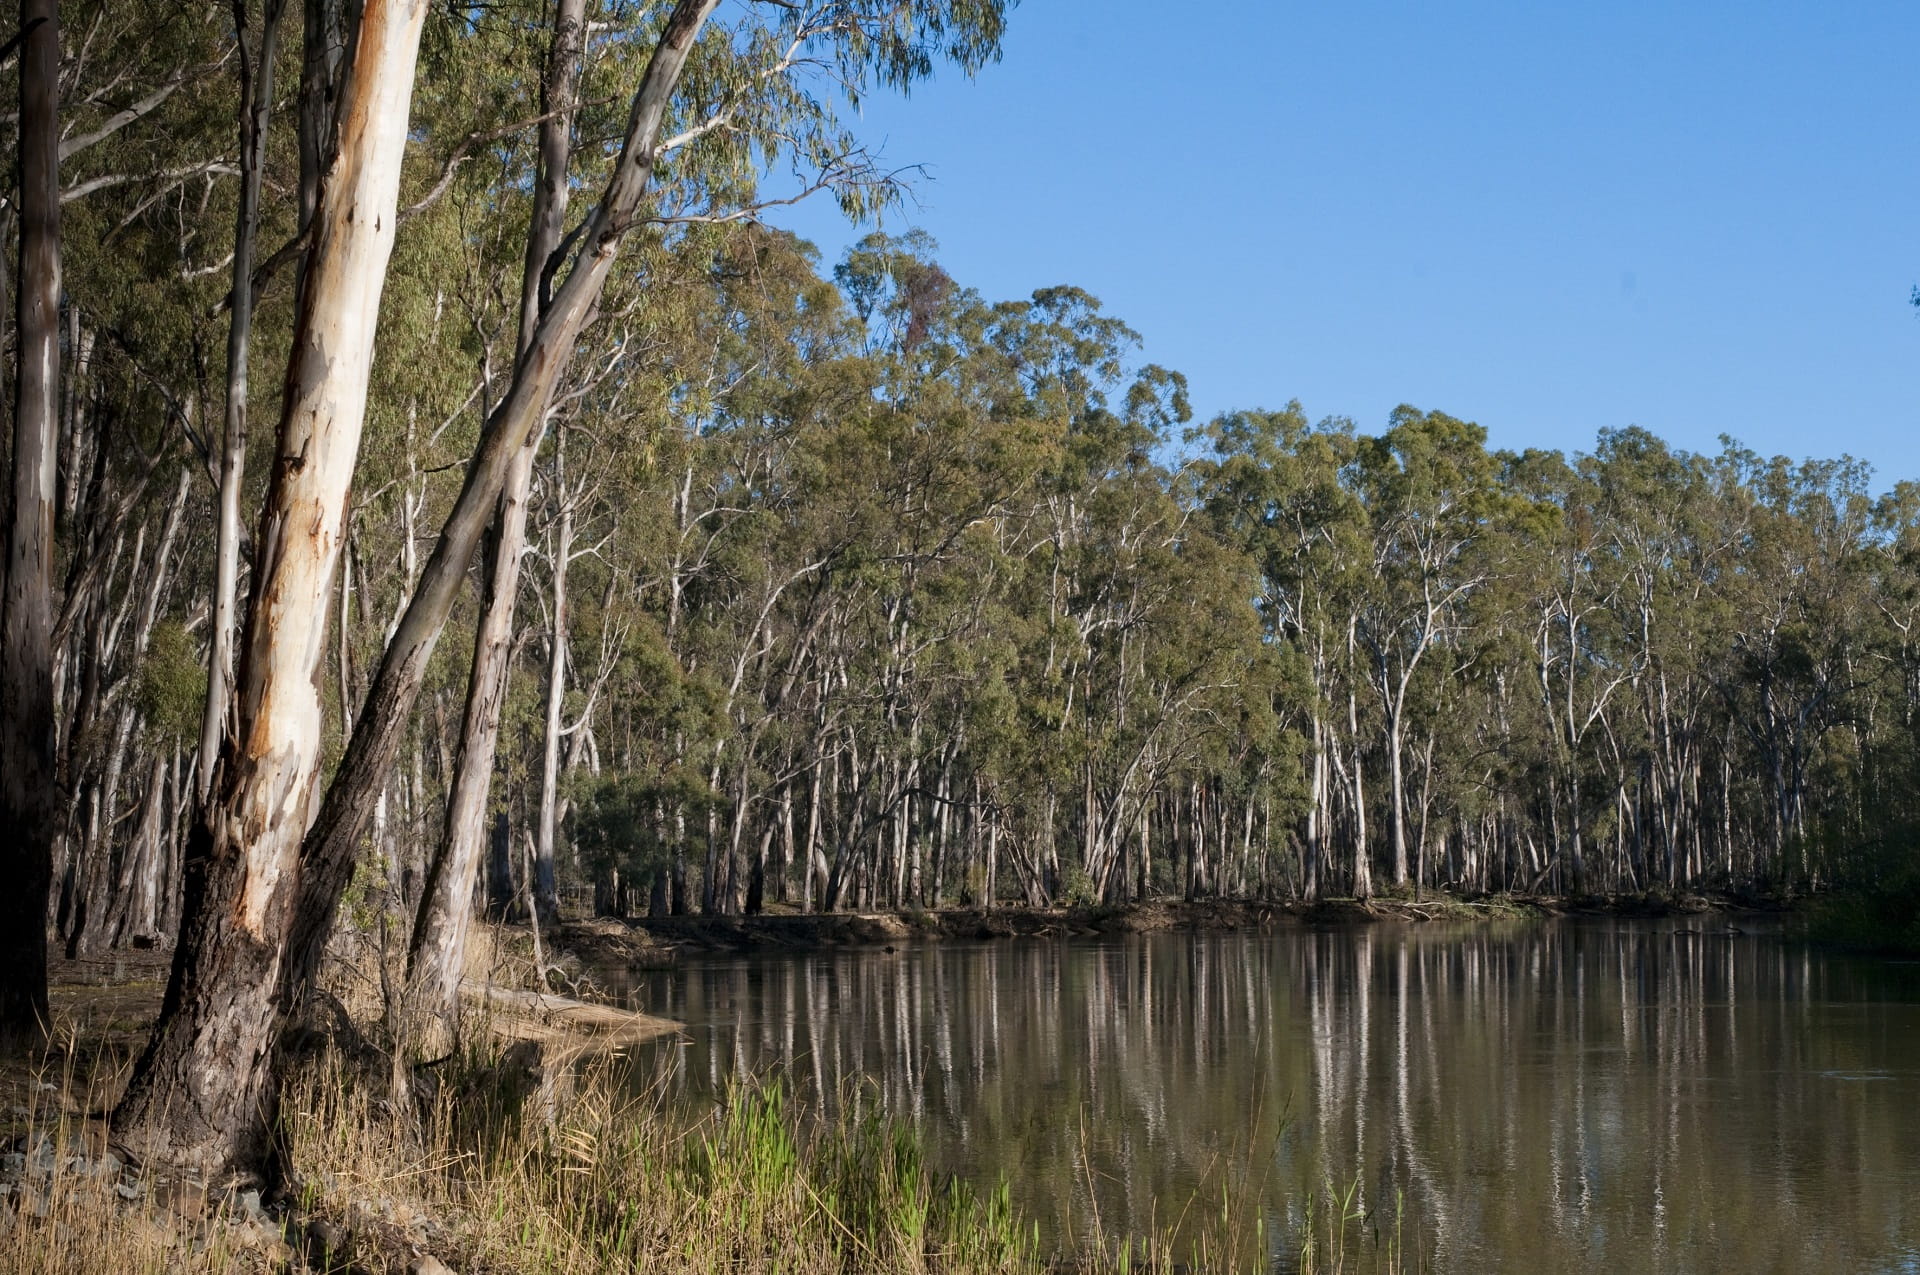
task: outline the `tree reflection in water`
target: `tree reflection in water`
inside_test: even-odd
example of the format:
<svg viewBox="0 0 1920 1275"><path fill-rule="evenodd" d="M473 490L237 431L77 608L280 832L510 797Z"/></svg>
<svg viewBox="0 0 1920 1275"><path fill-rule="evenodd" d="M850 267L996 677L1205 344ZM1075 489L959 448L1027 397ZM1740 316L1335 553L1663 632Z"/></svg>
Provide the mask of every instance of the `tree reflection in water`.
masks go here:
<svg viewBox="0 0 1920 1275"><path fill-rule="evenodd" d="M1059 1241L1084 1232L1095 1215L1111 1233L1169 1225L1190 1205L1218 1210L1223 1184L1239 1188L1249 1228L1260 1212L1278 1258L1294 1251L1304 1197L1327 1179L1351 1182L1388 1226L1398 1203L1434 1270L1592 1271L1912 1269L1920 1242L1920 966L1856 961L1710 919L1665 923L1566 922L1498 928L1401 927L932 945L904 949L703 960L633 978L635 1003L689 1023L689 1040L641 1054L637 1072L695 1096L718 1093L730 1079L785 1069L810 1092L831 1097L856 1082L921 1130L938 1163L987 1182L1004 1173L1022 1207Z"/></svg>

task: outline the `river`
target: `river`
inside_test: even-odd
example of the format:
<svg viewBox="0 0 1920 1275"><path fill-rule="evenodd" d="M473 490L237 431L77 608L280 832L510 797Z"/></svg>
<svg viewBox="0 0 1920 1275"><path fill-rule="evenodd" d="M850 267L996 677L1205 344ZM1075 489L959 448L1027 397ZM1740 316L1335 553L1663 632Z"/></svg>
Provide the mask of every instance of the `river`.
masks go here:
<svg viewBox="0 0 1920 1275"><path fill-rule="evenodd" d="M990 941L686 960L676 968L628 975L634 1005L687 1023L683 1038L641 1050L635 1073L697 1099L723 1090L731 1078L785 1073L803 1094L836 1096L854 1083L921 1132L935 1164L989 1186L1002 1177L1052 1245L1071 1244L1096 1223L1111 1235L1191 1227L1205 1209L1258 1229L1278 1271L1296 1260L1307 1199L1349 1190L1382 1234L1399 1225L1410 1266L1442 1271L1920 1271L1920 965L1828 954L1749 921L1710 917L1658 922L1568 920L1465 926L1437 924Z"/></svg>

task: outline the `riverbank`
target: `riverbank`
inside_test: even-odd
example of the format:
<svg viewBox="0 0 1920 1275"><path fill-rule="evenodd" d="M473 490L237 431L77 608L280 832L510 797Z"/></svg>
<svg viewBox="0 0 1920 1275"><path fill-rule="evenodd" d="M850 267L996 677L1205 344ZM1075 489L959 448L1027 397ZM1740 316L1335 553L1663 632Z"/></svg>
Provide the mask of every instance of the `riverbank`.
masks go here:
<svg viewBox="0 0 1920 1275"><path fill-rule="evenodd" d="M1070 1257L1043 1251L1019 1197L989 1183L953 1181L928 1167L918 1139L868 1105L852 1105L828 1122L774 1085L737 1088L719 1107L678 1105L626 1087L612 1050L674 1024L597 1004L589 976L560 996L552 990L604 960L644 965L695 952L889 946L927 941L1043 940L1162 930L1215 931L1501 921L1524 925L1560 915L1670 916L1766 910L1766 902L1701 896L1678 899L1337 899L1313 905L1166 901L1115 909L1011 910L574 922L546 932L546 952L565 968L536 993L526 930L488 926L472 1004L480 1046L444 1065L416 1072L411 1094L395 1099L375 1006L342 991L338 1023L317 1033L291 1062L285 1129L292 1173L279 1196L224 1192L144 1174L113 1153L104 1121L158 1007L166 955L141 951L57 967L55 1045L0 1065L0 1270L242 1272L325 1270L440 1272L536 1271L1045 1272L1122 1270L1121 1251L1141 1252L1139 1236L1093 1240ZM1252 1193L1243 1209L1207 1197L1222 1226L1178 1255L1215 1271L1262 1270L1267 1255L1242 1250L1248 1232L1225 1221L1259 1212ZM1326 1200L1312 1225L1338 1226L1313 1241L1324 1256L1378 1228ZM1392 1268L1398 1249L1332 1261L1349 1269ZM1704 931L1738 924L1732 915L1691 923Z"/></svg>
<svg viewBox="0 0 1920 1275"><path fill-rule="evenodd" d="M51 1042L31 1053L0 1056L0 1271L236 1274L279 1272L540 1272L781 1270L787 1272L1042 1271L1005 1193L975 1191L927 1169L914 1140L866 1105L824 1122L773 1083L741 1086L722 1107L671 1107L658 1093L629 1090L617 1049L678 1024L528 988L482 983L469 995L468 1049L413 1074L405 1092L395 1093L376 1018L349 993L289 1033L281 1135L288 1162L284 1181L263 1193L144 1171L115 1150L106 1120L158 1011L167 958L143 951L100 961L56 963ZM516 967L511 951L486 963Z"/></svg>
<svg viewBox="0 0 1920 1275"><path fill-rule="evenodd" d="M975 1191L927 1169L913 1140L868 1108L827 1124L796 1109L778 1084L742 1087L720 1109L682 1112L627 1093L609 1066L526 1082L513 1050L442 1069L411 1112L397 1109L381 1081L335 1054L304 1063L289 1082L283 1121L290 1170L282 1190L266 1194L145 1173L115 1152L100 1116L107 1098L68 1052L54 1051L32 1064L0 1165L0 1270L135 1275L260 1275L302 1272L425 1274L780 1271L801 1275L881 1275L892 1272L1044 1272L1005 1194Z"/></svg>
<svg viewBox="0 0 1920 1275"><path fill-rule="evenodd" d="M1920 956L1920 868L1899 873L1869 889L1858 887L1840 890L1817 901L1809 910L1808 934L1818 942L1876 955L1903 957Z"/></svg>
<svg viewBox="0 0 1920 1275"><path fill-rule="evenodd" d="M1046 1251L1008 1189L959 1180L930 1167L916 1136L884 1115L866 1089L848 1090L832 1119L797 1101L776 1079L733 1086L720 1104L672 1105L657 1088L635 1093L614 1054L557 1053L522 1029L531 1014L551 1025L591 1018L590 1031L632 1027L631 1014L603 1023L589 1006L527 991L486 997L516 1011L503 1030L441 1066L416 1070L408 1094L396 1096L383 1058L359 1056L374 1024L361 1020L344 1038L291 1053L283 1109L286 1180L266 1194L144 1172L114 1150L106 1120L159 1004L161 964L122 962L110 970L64 963L53 996L55 1028L49 1047L0 1061L0 1270L145 1275L260 1275L317 1271L420 1275L608 1272L782 1272L786 1275L1059 1275L1151 1269L1265 1270L1271 1256L1226 1220L1175 1251L1151 1237L1094 1235L1070 1255ZM1368 1248L1365 1218L1346 1218L1326 1201L1301 1270L1322 1269L1333 1254L1340 1269L1399 1269L1398 1248Z"/></svg>
<svg viewBox="0 0 1920 1275"><path fill-rule="evenodd" d="M681 953L812 950L882 946L921 941L1080 937L1160 931L1231 931L1279 925L1339 926L1386 923L1538 921L1560 916L1666 917L1711 914L1780 913L1796 907L1792 902L1760 897L1689 893L1675 896L1656 894L1567 896L1506 894L1482 897L1380 895L1366 900L1326 899L1317 901L1157 900L1122 905L1056 908L948 908L824 914L774 910L750 916L641 917L568 922L546 937L549 944L590 964L652 965L671 962Z"/></svg>

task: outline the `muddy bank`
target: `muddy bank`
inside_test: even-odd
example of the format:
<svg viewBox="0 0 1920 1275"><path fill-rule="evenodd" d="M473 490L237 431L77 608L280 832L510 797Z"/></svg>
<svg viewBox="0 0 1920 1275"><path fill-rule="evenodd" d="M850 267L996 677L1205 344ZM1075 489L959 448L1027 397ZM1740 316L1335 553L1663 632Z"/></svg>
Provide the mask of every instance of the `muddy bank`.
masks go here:
<svg viewBox="0 0 1920 1275"><path fill-rule="evenodd" d="M1421 898L1380 896L1368 900L1328 899L1312 903L1217 900L1169 900L1096 908L959 908L823 914L772 912L751 916L689 916L578 921L564 925L549 941L589 963L652 964L670 962L680 953L818 949L890 945L912 941L1097 936L1134 932L1227 931L1282 925L1516 921L1578 915L1652 918L1713 913L1778 912L1790 906L1777 900L1693 895L1539 896L1499 895L1475 900L1436 895Z"/></svg>

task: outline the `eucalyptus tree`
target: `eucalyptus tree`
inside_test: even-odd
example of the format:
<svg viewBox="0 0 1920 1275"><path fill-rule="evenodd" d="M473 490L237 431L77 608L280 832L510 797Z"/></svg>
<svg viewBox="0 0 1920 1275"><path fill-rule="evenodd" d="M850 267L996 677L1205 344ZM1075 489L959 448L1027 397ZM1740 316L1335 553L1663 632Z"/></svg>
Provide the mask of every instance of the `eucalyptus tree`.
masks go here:
<svg viewBox="0 0 1920 1275"><path fill-rule="evenodd" d="M370 10L361 17L341 93L336 137L316 209L279 430L277 456L259 526L233 731L223 744L218 775L194 836L183 930L159 1023L116 1114L116 1133L140 1158L214 1173L257 1165L265 1158L272 1116L271 1071L278 986L298 894L299 856L321 760L320 660L348 493L364 417L379 299L394 233L401 161L424 3Z"/></svg>
<svg viewBox="0 0 1920 1275"><path fill-rule="evenodd" d="M235 7L238 75L238 148L240 192L237 200L228 304L229 313L223 419L218 478L216 569L208 667L209 675L199 746L197 781L202 798L208 795L221 740L228 726L227 713L233 680L240 554L242 489L244 481L254 315L257 303L254 281L260 225L260 194L264 182L284 0L263 0L258 36L250 41L247 29L248 6Z"/></svg>
<svg viewBox="0 0 1920 1275"><path fill-rule="evenodd" d="M1074 564L1079 620L1077 723L1083 780L1077 839L1093 896L1118 899L1137 887L1147 851L1147 810L1163 792L1188 791L1188 815L1168 812L1188 861L1186 890L1193 894L1242 891L1254 862L1252 834L1278 744L1271 654L1262 643L1258 616L1246 605L1259 574L1243 547L1217 538L1198 517L1187 485L1148 461L1149 454L1185 416L1184 383L1149 367L1128 393L1126 410L1104 424L1106 459L1082 498L1085 525L1075 539L1086 560ZM1121 872L1130 851L1136 859L1132 882Z"/></svg>
<svg viewBox="0 0 1920 1275"><path fill-rule="evenodd" d="M1852 793L1852 807L1829 812L1823 821L1822 836L1840 851L1828 867L1840 879L1890 893L1897 882L1911 880L1920 860L1914 853L1914 830L1920 827L1920 644L1916 620L1920 618L1920 486L1903 480L1875 502L1873 532L1867 554L1873 578L1868 597L1878 616L1869 629L1866 662L1879 667L1873 703L1863 722L1864 739L1856 792Z"/></svg>
<svg viewBox="0 0 1920 1275"><path fill-rule="evenodd" d="M1872 597L1882 617L1884 657L1890 663L1896 689L1892 693L1898 723L1910 731L1920 725L1920 482L1902 481L1875 502L1872 549L1879 562Z"/></svg>
<svg viewBox="0 0 1920 1275"><path fill-rule="evenodd" d="M1362 898L1370 891L1362 740L1357 736L1357 690L1345 643L1365 568L1366 510L1342 477L1354 461L1357 439L1351 422L1330 421L1314 427L1296 400L1278 412L1235 412L1216 419L1198 434L1212 451L1199 470L1200 495L1216 533L1251 555L1258 568L1257 605L1267 640L1292 647L1304 666L1302 715L1306 724L1306 807L1303 818L1298 887L1309 898L1317 898L1337 866L1329 858L1339 824L1351 850L1350 885ZM1346 789L1347 809L1336 812L1336 787Z"/></svg>
<svg viewBox="0 0 1920 1275"><path fill-rule="evenodd" d="M279 1010L299 999L317 962L364 829L401 741L433 649L513 461L541 425L628 234L639 222L655 166L681 148L738 128L766 83L785 84L788 114L812 102L790 73L829 58L842 84L905 83L930 70L936 51L974 67L997 50L1001 5L783 8L771 22L749 9L739 28L704 31L718 0L680 0L657 30L603 194L576 231L570 257L553 265L554 289L476 448L464 485L372 679L340 766L308 828L321 733L316 671L365 401L377 302L394 233L400 167L424 4L362 13L354 25L304 271L279 451L258 536L236 731L222 748L222 770L197 833L207 869L190 886L184 931L160 1022L115 1118L120 1137L144 1156L210 1171L252 1171L261 1165L275 1101L271 1060ZM680 134L667 131L683 72L693 65L691 119ZM824 123L800 134L826 143L840 135ZM743 67L745 73L702 79L705 67ZM732 191L724 181L706 185L721 200ZM725 208L698 207L694 215L725 215Z"/></svg>
<svg viewBox="0 0 1920 1275"><path fill-rule="evenodd" d="M875 192L864 158L834 126L821 98L799 87L799 74L818 48L838 45L843 82L855 88L871 73L901 85L930 69L930 47L914 41L953 36L946 48L964 66L976 66L997 39L999 7L989 4L943 14L934 6L893 11L859 6L790 7L788 20L763 30L745 29L739 46L694 67L694 82L722 99L714 113L665 145L670 154L698 140L676 163L651 215L665 222L728 220L748 215L760 200L751 176L755 167L787 148L796 162L813 166L812 187L833 186L848 207L857 207ZM450 898L458 898L478 858L480 811L490 775L528 484L538 428L511 467L491 551L494 562L470 686L460 774L447 832L451 851ZM522 281L521 344L528 342L545 301L566 216L570 158L569 125L583 64L582 5L558 8L541 93L543 122L530 235ZM542 796L538 856L543 906L550 906L558 795L560 719L566 669L565 580L572 532L563 506L553 563Z"/></svg>
<svg viewBox="0 0 1920 1275"><path fill-rule="evenodd" d="M1517 570L1526 583L1526 603L1532 630L1530 645L1532 670L1555 771L1548 796L1556 847L1564 847L1569 880L1577 889L1587 881L1587 751L1616 694L1640 676L1639 653L1629 639L1616 630L1620 591L1631 586L1614 555L1600 509L1599 489L1588 473L1575 470L1557 453L1529 452L1511 460L1506 484L1531 502Z"/></svg>
<svg viewBox="0 0 1920 1275"><path fill-rule="evenodd" d="M1366 506L1372 537L1371 569L1376 583L1355 617L1357 640L1366 653L1365 676L1381 707L1388 778L1388 821L1392 850L1392 880L1397 886L1408 882L1407 791L1408 729L1422 709L1412 694L1424 662L1445 660L1462 627L1465 602L1490 579L1491 566L1472 552L1491 515L1493 465L1481 427L1438 413L1397 407L1384 434L1363 441L1355 461L1356 484Z"/></svg>
<svg viewBox="0 0 1920 1275"><path fill-rule="evenodd" d="M1136 382L1125 364L1139 337L1123 323L1101 312L1098 301L1079 289L1062 287L1038 290L1030 301L996 306L984 340L1008 371L1003 408L1043 429L1053 454L1038 476L1031 518L1029 575L1037 614L1046 618L1027 657L1020 700L1027 723L1020 777L1011 782L1021 791L1025 834L1014 842L1034 897L1050 900L1065 885L1058 844L1063 804L1077 800L1085 815L1089 737L1097 708L1088 701L1098 677L1103 700L1114 672L1098 668L1106 636L1119 621L1115 608L1125 606L1105 568L1100 520L1143 514L1162 538L1173 534L1165 508L1149 514L1138 505L1139 487L1131 498L1109 484L1148 469L1155 436L1150 412L1133 409L1157 404L1158 369L1144 368ZM1184 420L1184 384L1168 381L1168 411ZM1157 534L1143 524L1134 529L1142 537Z"/></svg>
<svg viewBox="0 0 1920 1275"><path fill-rule="evenodd" d="M105 93L98 58L70 72L64 249L50 642L56 932L76 951L168 931L192 827L185 935L161 1037L122 1120L150 1148L173 1134L207 1166L245 1160L272 1101L266 1063L220 1077L235 1056L259 1059L316 966L348 877L383 914L412 913L408 980L430 1012L451 1010L480 861L527 843L542 903L591 873L603 907L752 911L777 898L822 907L1288 891L1370 893L1377 870L1421 884L1605 889L1827 879L1834 843L1893 835L1872 819L1911 786L1916 716L1911 492L1873 503L1855 466L1678 454L1639 430L1604 433L1591 456L1490 454L1475 426L1404 408L1376 434L1288 409L1225 415L1173 450L1185 387L1086 293L1062 286L996 305L947 274L924 235L868 238L825 277L807 247L742 217L817 184L858 205L885 193L808 68L823 60L857 88L988 55L998 8L741 5L721 19L532 2L423 18L417 108L396 141L389 100L341 77L360 29L327 0L311 0L296 49L278 7L209 10L163 34L116 10L100 29L157 46ZM395 164L391 262L359 258L355 288L379 287L377 358L337 343L366 392L309 371L352 242L321 143L339 95L379 107L384 141L345 128L341 146ZM273 414L284 426L268 465L242 465L246 420ZM236 699L223 704L225 632L244 637ZM250 545L235 511L266 488L267 513ZM518 891L515 868L494 864L494 897ZM290 533L311 512L331 550ZM291 357L291 384L248 371Z"/></svg>
<svg viewBox="0 0 1920 1275"><path fill-rule="evenodd" d="M1587 468L1596 487L1594 517L1607 538L1606 553L1620 572L1619 587L1611 593L1614 631L1626 645L1623 658L1638 670L1630 683L1637 721L1634 730L1645 750L1641 802L1660 852L1659 876L1669 888L1693 877L1703 859L1704 815L1700 786L1711 729L1709 720L1715 699L1708 656L1723 640L1724 602L1710 585L1736 547L1737 529L1720 526L1711 514L1715 501L1705 462L1686 453L1676 453L1644 430L1603 432Z"/></svg>
<svg viewBox="0 0 1920 1275"><path fill-rule="evenodd" d="M430 864L409 949L409 977L431 989L432 1011L445 1022L454 1018L474 876L478 871L524 545L528 498L534 458L544 429L536 428L509 463L485 546L487 565L442 843ZM538 144L520 285L515 356L524 359L535 335L546 290L548 261L560 246L568 213L573 125L585 60L587 6L584 0L563 0L554 7L546 60L539 76ZM551 881L541 902L551 905Z"/></svg>
<svg viewBox="0 0 1920 1275"><path fill-rule="evenodd" d="M1813 771L1823 747L1831 747L1855 716L1854 693L1865 685L1862 645L1872 509L1865 487L1865 467L1849 459L1791 464L1781 457L1768 462L1732 448L1720 461L1737 475L1751 502L1751 526L1737 570L1726 575L1723 587L1733 595L1730 660L1719 680L1721 699L1754 751L1767 800L1766 839L1773 863L1757 870L1782 879L1806 879L1812 870L1804 855L1815 800ZM1801 848L1800 863L1786 859L1792 846Z"/></svg>
<svg viewBox="0 0 1920 1275"><path fill-rule="evenodd" d="M289 958L298 930L316 928L315 910L329 914L340 885L301 861L322 746L319 664L366 401L379 299L396 226L397 198L417 50L426 5L407 4L361 14L355 25L304 265L278 448L258 532L234 730L225 736L218 775L196 827L182 934L160 1021L115 1117L119 1137L143 1157L206 1171L253 1170L263 1161L273 1110L272 1045ZM663 37L662 75L649 78L636 113L637 148L649 158L667 97L705 12L683 5ZM397 728L400 706L376 703L358 722ZM636 202L641 175L628 178L625 204Z"/></svg>
<svg viewBox="0 0 1920 1275"><path fill-rule="evenodd" d="M0 612L0 754L8 758L0 784L0 811L11 829L8 904L0 916L1 954L12 971L0 996L0 1038L32 1038L48 1030L45 917L57 817L54 796L53 612L54 510L61 379L60 318L61 275L59 148L60 27L56 0L23 0L21 7L19 86L20 247L17 271L15 385L4 610Z"/></svg>
<svg viewBox="0 0 1920 1275"><path fill-rule="evenodd" d="M30 678L0 696L32 717L36 697L50 706L48 767L36 789L45 822L17 821L23 835L9 843L30 861L47 858L52 896L25 870L22 925L7 925L7 941L34 946L17 964L31 972L49 927L25 922L27 913L47 919L72 952L131 937L123 884L152 880L153 857L130 863L124 834L137 808L144 829L165 825L165 801L151 792L156 767L132 755L148 741L150 719L133 693L150 639L171 621L183 578L192 584L198 501L186 462L204 402L192 382L199 324L182 314L208 269L205 245L186 229L220 200L221 161L202 131L219 43L211 6L163 15L108 5L71 4L30 14L17 68L29 99L20 129L0 136L5 168L31 178L19 198L0 199L0 234L10 238L24 205L21 272L0 267L0 296L19 303L7 330L19 346L16 429L27 429L51 411L43 438L15 439L13 478L45 496L12 494L14 550L29 550L9 573L8 666L16 672L36 612L45 607L44 662ZM36 747L15 737L7 776L34 785ZM59 66L51 83L38 80L48 38ZM87 33L78 47L58 48L59 25ZM49 263L58 268L55 291L42 296ZM50 109L58 115L51 143L41 136ZM17 987L40 985L29 971Z"/></svg>

